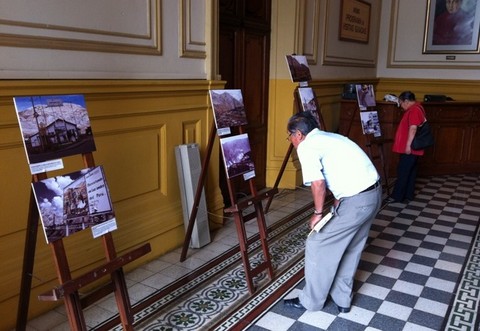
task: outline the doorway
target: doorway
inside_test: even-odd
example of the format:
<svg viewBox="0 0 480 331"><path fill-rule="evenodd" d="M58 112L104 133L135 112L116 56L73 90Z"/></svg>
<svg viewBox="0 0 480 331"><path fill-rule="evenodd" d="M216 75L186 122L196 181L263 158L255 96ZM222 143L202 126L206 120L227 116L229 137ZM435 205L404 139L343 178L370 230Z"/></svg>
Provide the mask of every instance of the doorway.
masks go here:
<svg viewBox="0 0 480 331"><path fill-rule="evenodd" d="M266 187L266 163L268 112L268 94L271 21L271 0L220 0L219 5L220 9L219 54L219 68L222 79L226 81L225 89L241 89L248 122L245 130L248 135L255 169L255 185L258 190ZM224 165L222 155L219 156L220 184L225 206L231 205ZM233 191L241 194L250 195L248 183L240 176L232 179L231 182Z"/></svg>

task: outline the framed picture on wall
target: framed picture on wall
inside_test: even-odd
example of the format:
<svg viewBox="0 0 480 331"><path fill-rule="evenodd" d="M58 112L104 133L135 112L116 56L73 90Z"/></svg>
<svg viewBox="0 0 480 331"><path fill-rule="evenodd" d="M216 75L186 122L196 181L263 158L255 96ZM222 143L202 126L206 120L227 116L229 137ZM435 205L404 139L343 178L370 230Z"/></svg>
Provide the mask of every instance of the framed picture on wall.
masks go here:
<svg viewBox="0 0 480 331"><path fill-rule="evenodd" d="M479 53L480 6L477 0L427 0L427 9L423 50L423 54L434 53Z"/></svg>

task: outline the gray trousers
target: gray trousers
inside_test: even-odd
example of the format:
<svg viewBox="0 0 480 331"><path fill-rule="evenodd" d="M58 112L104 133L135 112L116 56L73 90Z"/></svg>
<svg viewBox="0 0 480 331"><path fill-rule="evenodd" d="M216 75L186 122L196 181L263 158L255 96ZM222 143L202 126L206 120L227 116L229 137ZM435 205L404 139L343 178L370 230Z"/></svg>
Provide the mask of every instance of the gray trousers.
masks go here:
<svg viewBox="0 0 480 331"><path fill-rule="evenodd" d="M305 258L305 286L299 295L300 302L308 310L315 311L323 308L329 294L336 304L342 307L350 307L352 298L352 291L354 278L373 220L378 212L381 204L382 189L380 185L375 189L346 198L342 198L335 211L334 217L323 227L319 233L314 232L306 239Z"/></svg>

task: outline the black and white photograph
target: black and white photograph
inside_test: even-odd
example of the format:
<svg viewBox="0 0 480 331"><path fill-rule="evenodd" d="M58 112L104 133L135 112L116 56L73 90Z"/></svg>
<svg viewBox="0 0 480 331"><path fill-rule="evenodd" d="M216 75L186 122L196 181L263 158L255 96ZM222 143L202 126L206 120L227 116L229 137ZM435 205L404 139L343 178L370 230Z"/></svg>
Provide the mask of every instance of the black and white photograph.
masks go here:
<svg viewBox="0 0 480 331"><path fill-rule="evenodd" d="M33 182L32 185L47 242L50 243L68 236L85 229L101 225L103 235L105 228L109 229L109 232L116 229L116 222L109 191L102 166L92 167L75 172L60 176L45 179L37 182ZM104 222L108 222L108 226L105 226Z"/></svg>
<svg viewBox="0 0 480 331"><path fill-rule="evenodd" d="M306 56L300 55L286 55L286 59L289 70L290 75L292 82L307 82L312 79L311 75L310 70Z"/></svg>
<svg viewBox="0 0 480 331"><path fill-rule="evenodd" d="M360 116L362 125L362 128L363 134L373 134L375 138L376 137L380 137L381 135L381 131L380 124L377 111L362 111L364 112L360 112Z"/></svg>
<svg viewBox="0 0 480 331"><path fill-rule="evenodd" d="M251 177L251 173L255 171L250 145L247 133L219 139L220 141L226 172L229 179L240 175L249 173Z"/></svg>
<svg viewBox="0 0 480 331"><path fill-rule="evenodd" d="M210 90L210 95L214 116L216 127L219 135L229 134L230 132L229 127L242 126L248 124L243 99L242 93L240 89L229 89L225 90Z"/></svg>
<svg viewBox="0 0 480 331"><path fill-rule="evenodd" d="M96 150L95 144L87 111L85 101L83 95L46 95L42 96L28 96L14 97L14 103L26 153L29 164L35 164L68 156L91 152Z"/></svg>

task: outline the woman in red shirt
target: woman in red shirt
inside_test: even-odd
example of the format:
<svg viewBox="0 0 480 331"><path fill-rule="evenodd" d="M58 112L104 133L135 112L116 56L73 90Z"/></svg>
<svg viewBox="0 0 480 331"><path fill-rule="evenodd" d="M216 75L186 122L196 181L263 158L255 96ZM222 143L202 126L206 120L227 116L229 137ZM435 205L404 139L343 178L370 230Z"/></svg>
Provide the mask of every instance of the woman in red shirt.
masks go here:
<svg viewBox="0 0 480 331"><path fill-rule="evenodd" d="M386 200L387 203L404 202L404 200L410 201L414 198L416 175L417 177L417 165L418 157L424 155L424 150L412 150L411 144L417 130L417 127L421 125L426 119L424 110L420 103L416 101L415 94L410 91L406 91L401 93L398 99L400 107L405 111L399 124L395 136L392 151L400 154L399 161L397 168L397 178L393 192Z"/></svg>

